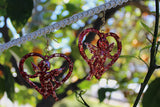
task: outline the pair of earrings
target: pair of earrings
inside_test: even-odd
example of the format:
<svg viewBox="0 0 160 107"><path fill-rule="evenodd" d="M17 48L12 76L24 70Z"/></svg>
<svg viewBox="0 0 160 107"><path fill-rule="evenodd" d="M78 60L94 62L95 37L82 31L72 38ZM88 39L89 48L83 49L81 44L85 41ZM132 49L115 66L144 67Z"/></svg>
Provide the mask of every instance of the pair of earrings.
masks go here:
<svg viewBox="0 0 160 107"><path fill-rule="evenodd" d="M46 98L51 95L53 96L53 97L57 102L58 98L56 95L55 90L59 87L71 76L73 68L73 63L69 57L63 54L59 53L52 54L51 56L46 55L44 56L38 53L29 53L22 57L19 64L19 70L23 78L45 98ZM92 28L89 28L85 30L80 34L78 44L79 50L81 55L88 64L90 68L90 70L87 80L90 80L94 75L97 79L101 79L100 78L105 71L107 70L115 63L119 56L121 52L122 46L118 36L114 33L105 33L107 34L101 33L97 30ZM50 60L55 57L61 57L65 59L68 62L69 66L69 70L66 74L61 80L56 80L56 77L59 77L61 73L62 74L67 71L66 68L62 68L50 70L51 66L49 60ZM83 47L83 41L84 37L90 32L93 32L97 34L99 36L99 40L97 42L97 46L91 45L93 44L85 43L85 44L90 51L93 55L91 58L92 59L88 59ZM24 71L23 65L27 58L32 57L32 56L36 56L42 59L37 65L31 62L31 64L35 73L34 75L30 75L25 72ZM111 36L116 40L117 44L117 53L116 53L113 55L111 55L111 51L113 50L114 44L114 43L109 44L108 40L106 38ZM37 78L35 77L39 77L40 83L41 83L41 87L39 87L32 81L28 78ZM107 58L112 60L107 64L103 64L105 63Z"/></svg>

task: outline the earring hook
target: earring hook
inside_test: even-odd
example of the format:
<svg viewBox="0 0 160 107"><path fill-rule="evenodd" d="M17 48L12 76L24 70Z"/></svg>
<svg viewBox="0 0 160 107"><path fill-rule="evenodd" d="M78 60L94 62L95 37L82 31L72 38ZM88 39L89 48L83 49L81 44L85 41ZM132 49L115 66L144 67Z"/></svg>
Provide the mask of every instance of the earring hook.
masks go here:
<svg viewBox="0 0 160 107"><path fill-rule="evenodd" d="M44 49L45 55L48 55L49 53L49 48L48 50L49 44L49 39L46 34L45 36L44 34L44 36L46 40L47 41L46 46Z"/></svg>

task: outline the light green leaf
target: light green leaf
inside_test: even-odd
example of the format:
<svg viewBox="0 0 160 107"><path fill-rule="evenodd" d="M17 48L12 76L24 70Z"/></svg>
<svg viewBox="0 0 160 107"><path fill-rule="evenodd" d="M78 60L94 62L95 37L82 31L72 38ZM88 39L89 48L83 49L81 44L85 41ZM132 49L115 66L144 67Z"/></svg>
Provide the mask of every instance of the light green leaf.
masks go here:
<svg viewBox="0 0 160 107"><path fill-rule="evenodd" d="M141 49L140 48L139 54L140 56L140 54L143 50L151 48L152 45L148 45L146 46Z"/></svg>
<svg viewBox="0 0 160 107"><path fill-rule="evenodd" d="M133 10L131 6L126 6L125 9L127 12L132 12Z"/></svg>
<svg viewBox="0 0 160 107"><path fill-rule="evenodd" d="M132 55L120 55L119 59L120 58L138 58L136 56Z"/></svg>
<svg viewBox="0 0 160 107"><path fill-rule="evenodd" d="M150 34L154 35L151 30L146 24L141 21L142 26L146 29L144 30L147 30Z"/></svg>

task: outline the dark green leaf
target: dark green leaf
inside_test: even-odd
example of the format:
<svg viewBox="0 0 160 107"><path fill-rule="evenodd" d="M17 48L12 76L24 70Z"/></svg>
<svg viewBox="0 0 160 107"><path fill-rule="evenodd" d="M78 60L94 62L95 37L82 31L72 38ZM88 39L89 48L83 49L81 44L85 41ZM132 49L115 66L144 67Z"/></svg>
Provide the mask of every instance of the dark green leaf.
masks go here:
<svg viewBox="0 0 160 107"><path fill-rule="evenodd" d="M5 89L5 84L3 83L5 83L4 79L0 77L0 99L3 97Z"/></svg>
<svg viewBox="0 0 160 107"><path fill-rule="evenodd" d="M14 100L14 92L15 94L14 85L14 79L10 71L10 68L8 66L4 66L4 70L5 82L5 90L9 99L12 101Z"/></svg>
<svg viewBox="0 0 160 107"><path fill-rule="evenodd" d="M159 107L160 103L160 78L156 78L155 80L151 82L148 88L143 97L143 100L142 101L143 107Z"/></svg>
<svg viewBox="0 0 160 107"><path fill-rule="evenodd" d="M106 88L106 92L112 92L117 90L118 89L112 88Z"/></svg>
<svg viewBox="0 0 160 107"><path fill-rule="evenodd" d="M22 28L26 23L28 19L31 15L33 7L33 1L31 0L6 0L7 4L7 16L11 18L11 20L13 23L13 24L16 28L20 27Z"/></svg>
<svg viewBox="0 0 160 107"><path fill-rule="evenodd" d="M80 11L81 11L81 7L80 9L78 5L77 7L76 5L71 3L67 3L66 5L66 9L72 14L74 14Z"/></svg>
<svg viewBox="0 0 160 107"><path fill-rule="evenodd" d="M106 98L105 93L106 93L106 89L104 88L100 88L98 91L98 97L100 102L101 102Z"/></svg>
<svg viewBox="0 0 160 107"><path fill-rule="evenodd" d="M101 102L106 98L105 93L108 92L112 92L117 90L118 89L110 88L100 88L98 91L98 97L100 102Z"/></svg>
<svg viewBox="0 0 160 107"><path fill-rule="evenodd" d="M146 24L141 21L142 26L146 29L144 30L147 30L150 34L154 35L151 30Z"/></svg>
<svg viewBox="0 0 160 107"><path fill-rule="evenodd" d="M0 0L0 16L6 16L6 0Z"/></svg>

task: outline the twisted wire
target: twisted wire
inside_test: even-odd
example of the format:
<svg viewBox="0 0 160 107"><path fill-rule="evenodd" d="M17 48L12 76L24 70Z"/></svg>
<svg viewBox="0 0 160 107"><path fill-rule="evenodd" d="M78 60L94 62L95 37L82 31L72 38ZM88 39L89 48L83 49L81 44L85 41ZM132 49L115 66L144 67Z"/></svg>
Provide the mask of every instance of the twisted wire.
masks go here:
<svg viewBox="0 0 160 107"><path fill-rule="evenodd" d="M85 18L83 17L87 17L92 16L101 12L101 11L105 11L105 10L113 8L119 5L121 5L129 0L112 0L99 6L93 8L86 11L85 11L75 14L68 18L66 18L63 20L53 24L45 27L43 28L28 34L16 39L15 39L3 44L4 45L0 45L0 53L1 53L5 50L9 49L11 47L18 45L20 45L26 42L26 41L30 41L37 38L37 37L41 37L40 36L48 34L55 31L56 30L61 29L59 28L64 28L66 26L78 21L79 20Z"/></svg>

